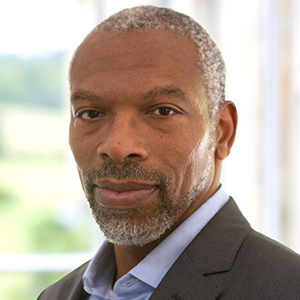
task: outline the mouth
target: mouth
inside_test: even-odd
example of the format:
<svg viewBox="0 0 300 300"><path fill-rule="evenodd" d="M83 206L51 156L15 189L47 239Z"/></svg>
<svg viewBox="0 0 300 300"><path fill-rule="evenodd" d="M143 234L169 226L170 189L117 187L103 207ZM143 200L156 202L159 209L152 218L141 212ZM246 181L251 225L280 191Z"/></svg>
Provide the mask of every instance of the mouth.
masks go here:
<svg viewBox="0 0 300 300"><path fill-rule="evenodd" d="M151 196L158 188L156 184L150 183L145 183L129 181L125 182L117 182L105 180L97 183L94 191L97 202L101 205L109 208L120 209L124 209L135 208L139 207L148 200Z"/></svg>

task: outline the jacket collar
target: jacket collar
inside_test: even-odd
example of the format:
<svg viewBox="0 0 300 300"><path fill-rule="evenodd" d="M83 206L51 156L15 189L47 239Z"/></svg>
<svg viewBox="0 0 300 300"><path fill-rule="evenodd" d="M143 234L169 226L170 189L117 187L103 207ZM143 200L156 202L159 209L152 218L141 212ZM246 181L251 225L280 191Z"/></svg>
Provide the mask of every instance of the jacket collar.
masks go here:
<svg viewBox="0 0 300 300"><path fill-rule="evenodd" d="M232 197L224 206L202 230L185 250L168 272L150 298L151 300L158 299L172 299L179 300L188 299L211 300L216 299L223 288L205 276L210 274L221 273L225 273L231 269L237 253L244 239L251 229L250 225L243 216Z"/></svg>

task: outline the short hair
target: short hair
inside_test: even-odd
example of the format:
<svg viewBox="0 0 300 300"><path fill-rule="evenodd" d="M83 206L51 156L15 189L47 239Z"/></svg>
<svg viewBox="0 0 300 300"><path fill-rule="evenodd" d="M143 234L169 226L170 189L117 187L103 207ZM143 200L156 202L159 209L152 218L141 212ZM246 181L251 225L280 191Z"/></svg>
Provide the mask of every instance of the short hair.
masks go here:
<svg viewBox="0 0 300 300"><path fill-rule="evenodd" d="M199 65L202 75L201 79L203 80L208 100L208 107L210 116L213 120L218 109L225 100L225 81L226 75L225 64L218 46L207 31L191 17L168 8L149 5L150 6L139 6L122 10L110 16L95 27L86 37L82 43L92 35L100 31L108 31L112 30L117 31L124 32L132 30L145 30L156 29L175 30L180 34L188 36L195 45L197 49L197 64ZM75 58L77 49L71 62L71 68Z"/></svg>

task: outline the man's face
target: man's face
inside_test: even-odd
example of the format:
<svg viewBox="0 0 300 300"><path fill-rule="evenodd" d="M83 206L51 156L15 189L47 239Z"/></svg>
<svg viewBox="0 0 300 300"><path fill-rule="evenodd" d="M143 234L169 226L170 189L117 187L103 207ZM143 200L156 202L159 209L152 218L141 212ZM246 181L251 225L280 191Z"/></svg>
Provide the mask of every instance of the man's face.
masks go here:
<svg viewBox="0 0 300 300"><path fill-rule="evenodd" d="M208 113L204 87L200 80L201 76L196 60L196 48L190 40L174 31L154 30L141 32L133 30L128 32L99 32L90 37L79 49L70 75L71 85L71 106L70 143L77 165L82 184L95 218L106 237L114 243L126 245L142 245L158 239L164 235L168 229L173 229L185 219L212 194L212 183L214 175L214 135Z"/></svg>

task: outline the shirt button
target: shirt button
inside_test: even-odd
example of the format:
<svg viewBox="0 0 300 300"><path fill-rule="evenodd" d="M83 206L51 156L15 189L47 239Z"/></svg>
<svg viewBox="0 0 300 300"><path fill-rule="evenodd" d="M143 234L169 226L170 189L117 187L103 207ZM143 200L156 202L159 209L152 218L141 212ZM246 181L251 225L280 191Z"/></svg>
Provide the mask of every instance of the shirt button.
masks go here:
<svg viewBox="0 0 300 300"><path fill-rule="evenodd" d="M138 280L131 280L123 284L123 286L131 286L133 283L137 281Z"/></svg>

